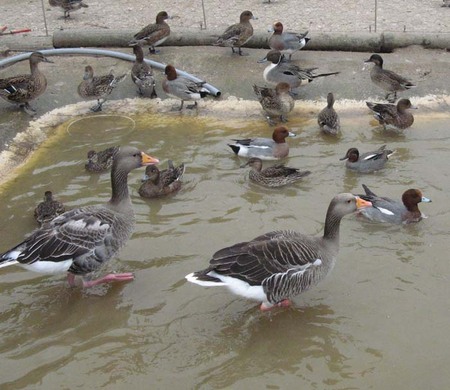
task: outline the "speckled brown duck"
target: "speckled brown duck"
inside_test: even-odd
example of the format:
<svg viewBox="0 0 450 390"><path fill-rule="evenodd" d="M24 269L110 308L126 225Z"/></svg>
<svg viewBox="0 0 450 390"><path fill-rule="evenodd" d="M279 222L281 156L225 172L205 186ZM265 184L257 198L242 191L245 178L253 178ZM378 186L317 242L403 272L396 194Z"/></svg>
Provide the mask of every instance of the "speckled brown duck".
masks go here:
<svg viewBox="0 0 450 390"><path fill-rule="evenodd" d="M165 20L171 19L166 11L160 11L156 17L156 22L148 25L135 34L133 38L129 43L131 45L148 45L150 54L154 54L157 52L155 48L160 45L169 37L170 33L170 27Z"/></svg>
<svg viewBox="0 0 450 390"><path fill-rule="evenodd" d="M49 222L55 218L59 215L65 212L65 206L59 201L53 197L52 191L47 190L49 191L45 191L44 200L38 204L34 211L34 216L39 225L43 225L45 223Z"/></svg>
<svg viewBox="0 0 450 390"><path fill-rule="evenodd" d="M294 99L291 94L291 89L290 84L282 82L277 84L275 88L265 87L254 85L253 88L255 94L263 109L267 114L267 119L270 125L275 124L271 117L279 117L281 122L287 122L287 114L293 110L295 103Z"/></svg>
<svg viewBox="0 0 450 390"><path fill-rule="evenodd" d="M80 10L78 9L84 8L88 8L88 6L84 1L80 0L49 0L49 5L53 7L59 7L63 10L65 19L70 18L70 12Z"/></svg>
<svg viewBox="0 0 450 390"><path fill-rule="evenodd" d="M413 114L408 110L412 109L416 109L418 108L412 105L410 99L401 99L395 104L390 104L378 103L366 102L369 109L373 111L375 119L377 119L381 125L385 127L390 126L402 130L412 126L414 122L414 118Z"/></svg>
<svg viewBox="0 0 450 390"><path fill-rule="evenodd" d="M133 51L136 57L131 70L131 78L138 88L139 94L143 97L156 98L157 96L155 88L155 80L152 67L144 61L144 54L143 50L141 46L136 44L137 45L133 45Z"/></svg>
<svg viewBox="0 0 450 390"><path fill-rule="evenodd" d="M324 133L332 135L337 135L340 130L340 120L338 115L333 106L335 101L334 94L330 92L327 96L327 105L318 115L318 123L320 128Z"/></svg>
<svg viewBox="0 0 450 390"><path fill-rule="evenodd" d="M143 180L138 192L141 197L148 198L153 198L165 196L179 191L182 185L181 179L185 170L184 162L177 167L174 166L172 161L168 160L168 168L160 171L156 165L147 166Z"/></svg>

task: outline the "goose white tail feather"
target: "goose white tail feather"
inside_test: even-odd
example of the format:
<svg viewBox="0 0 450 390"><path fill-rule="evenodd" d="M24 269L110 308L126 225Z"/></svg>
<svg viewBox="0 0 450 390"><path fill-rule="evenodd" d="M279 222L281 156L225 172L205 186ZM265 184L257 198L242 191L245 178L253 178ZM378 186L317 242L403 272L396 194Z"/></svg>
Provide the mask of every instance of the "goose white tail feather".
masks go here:
<svg viewBox="0 0 450 390"><path fill-rule="evenodd" d="M208 287L226 286L227 284L223 282L204 281L197 278L199 277L195 276L195 273L191 273L187 275L184 278L190 282L201 286Z"/></svg>

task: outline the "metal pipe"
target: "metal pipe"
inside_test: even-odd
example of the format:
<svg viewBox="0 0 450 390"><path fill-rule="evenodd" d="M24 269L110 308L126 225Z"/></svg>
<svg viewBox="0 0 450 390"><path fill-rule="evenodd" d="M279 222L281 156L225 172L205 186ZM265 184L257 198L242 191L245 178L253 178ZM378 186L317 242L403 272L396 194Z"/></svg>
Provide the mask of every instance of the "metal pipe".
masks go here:
<svg viewBox="0 0 450 390"><path fill-rule="evenodd" d="M135 56L119 52L108 50L81 48L60 48L58 49L52 49L38 50L45 56L54 56L70 54L71 55L78 54L82 55L105 56L116 58L132 62L135 62ZM14 64L14 63L28 59L32 52L19 54L0 61L0 69L7 66ZM160 63L152 60L144 59L145 62L154 68L164 71L166 64ZM207 83L202 86L207 89L213 96L218 97L221 95L221 91L215 87ZM202 82L204 81L184 71L177 69L177 74L185 77L195 82Z"/></svg>

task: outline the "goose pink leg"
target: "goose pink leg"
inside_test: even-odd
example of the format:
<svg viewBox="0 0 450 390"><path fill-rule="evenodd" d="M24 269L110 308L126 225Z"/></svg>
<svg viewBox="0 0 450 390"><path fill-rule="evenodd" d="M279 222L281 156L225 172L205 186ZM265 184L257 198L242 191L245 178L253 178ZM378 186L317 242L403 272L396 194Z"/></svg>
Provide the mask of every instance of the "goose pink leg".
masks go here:
<svg viewBox="0 0 450 390"><path fill-rule="evenodd" d="M123 273L121 274L109 274L101 278L95 280L89 281L82 281L82 287L87 288L100 284L115 282L121 282L134 280L134 273ZM68 280L69 286L73 287L76 286L75 275L68 273Z"/></svg>
<svg viewBox="0 0 450 390"><path fill-rule="evenodd" d="M276 304L272 305L267 305L267 304L263 302L260 307L260 310L263 311L269 311L273 309L275 307L290 307L292 303L291 302L289 299L286 299L281 301Z"/></svg>

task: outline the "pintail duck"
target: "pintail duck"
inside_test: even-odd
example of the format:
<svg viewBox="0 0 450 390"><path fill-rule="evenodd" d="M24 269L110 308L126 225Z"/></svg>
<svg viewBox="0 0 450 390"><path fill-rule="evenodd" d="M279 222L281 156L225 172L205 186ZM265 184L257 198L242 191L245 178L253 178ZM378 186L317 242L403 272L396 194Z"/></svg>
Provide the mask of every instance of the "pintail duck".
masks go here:
<svg viewBox="0 0 450 390"><path fill-rule="evenodd" d="M41 226L45 223L49 222L59 215L65 212L65 206L58 200L54 199L53 195L51 191L45 191L44 198L42 202L38 204L34 211L34 216L36 220Z"/></svg>
<svg viewBox="0 0 450 390"><path fill-rule="evenodd" d="M144 55L142 47L139 45L133 45L133 51L136 57L136 59L132 67L131 72L131 77L133 81L137 86L139 91L139 94L144 97L156 98L157 96L155 89L155 79L153 73L152 67L144 61Z"/></svg>
<svg viewBox="0 0 450 390"><path fill-rule="evenodd" d="M165 72L166 78L163 80L162 85L163 90L169 95L181 99L181 105L179 109L181 111L183 107L184 101L194 101L194 105L187 106L187 108L193 108L197 106L197 101L205 97L210 93L204 86L205 82L196 82L183 76L178 76L175 67L169 64L165 68Z"/></svg>
<svg viewBox="0 0 450 390"><path fill-rule="evenodd" d="M418 222L425 217L420 211L418 207L418 203L423 202L431 202L431 200L423 196L422 192L417 189L410 189L404 192L401 201L394 200L387 197L380 197L371 191L367 186L363 184L365 195L359 195L364 199L372 203L372 207L365 208L359 211L363 216L372 221L381 222L385 222L395 224L406 224Z"/></svg>
<svg viewBox="0 0 450 390"><path fill-rule="evenodd" d="M35 115L35 110L28 103L44 93L47 87L47 80L44 74L39 70L38 65L41 62L53 63L49 60L40 52L34 52L29 56L30 74L23 74L2 79L0 79L0 96L5 100L22 108L30 115Z"/></svg>
<svg viewBox="0 0 450 390"><path fill-rule="evenodd" d="M118 146L114 146L99 152L92 150L88 151L87 155L88 161L85 165L85 169L90 172L97 173L103 172L108 170L112 167L114 155L118 152L119 148Z"/></svg>
<svg viewBox="0 0 450 390"><path fill-rule="evenodd" d="M142 184L139 189L138 192L141 197L148 198L152 198L164 196L178 191L182 187L181 179L185 170L184 162L176 168L170 159L168 162L168 169L160 170L154 165L148 166L146 169Z"/></svg>
<svg viewBox="0 0 450 390"><path fill-rule="evenodd" d="M254 92L260 103L263 109L267 114L267 119L270 125L274 125L274 123L270 116L275 116L279 117L281 122L287 122L286 115L294 109L295 102L291 94L291 88L289 84L283 82L277 84L275 88L263 87L255 85L253 87Z"/></svg>
<svg viewBox="0 0 450 390"><path fill-rule="evenodd" d="M295 183L311 173L310 171L301 171L296 168L287 167L283 164L267 167L263 169L263 164L260 158L253 157L248 160L241 168L248 166L252 168L249 174L249 179L254 182L267 187L273 187L271 188L279 187Z"/></svg>
<svg viewBox="0 0 450 390"><path fill-rule="evenodd" d="M13 248L0 255L0 267L5 267L13 264L17 264L31 271L52 274L68 272L68 282L71 287L76 285L75 275L84 276L100 269L102 265L113 257L128 240L134 229L135 222L134 213L128 189L127 180L128 173L135 168L160 162L134 147L126 146L120 148L114 161L111 172L112 197L106 204L100 205L85 206L67 211L35 231L22 242ZM110 274L96 280L82 281L83 287L89 287L102 283L133 280L133 273Z"/></svg>
<svg viewBox="0 0 450 390"><path fill-rule="evenodd" d="M79 10L81 8L88 8L88 5L81 0L49 0L49 5L53 7L60 7L64 12L64 18L66 19L70 17L70 12L73 11Z"/></svg>
<svg viewBox="0 0 450 390"><path fill-rule="evenodd" d="M107 97L119 83L125 79L126 74L115 77L111 71L109 75L95 76L92 66L88 65L85 69L83 80L78 87L78 94L85 99L97 99L98 104L90 109L92 112L98 112L102 110L102 106L105 102Z"/></svg>
<svg viewBox="0 0 450 390"><path fill-rule="evenodd" d="M156 19L156 23L150 24L145 27L134 35L134 39L132 39L128 44L133 46L137 44L141 46L148 45L150 54L154 54L157 52L155 47L160 45L169 37L170 33L170 26L166 22L170 17L166 11L162 11L157 14Z"/></svg>
<svg viewBox="0 0 450 390"><path fill-rule="evenodd" d="M311 68L303 69L294 64L288 63L284 61L284 54L283 56L279 50L271 50L261 62L268 61L272 63L266 67L263 74L265 81L273 84L277 84L280 82L285 82L289 84L292 89L298 88L300 86L311 82L316 78L339 74L341 72L336 72L317 74L312 73L318 68Z"/></svg>
<svg viewBox="0 0 450 390"><path fill-rule="evenodd" d="M275 22L271 30L268 31L273 32L268 41L269 47L273 50L279 51L284 55L289 53L289 61L291 61L292 55L293 53L302 49L307 44L310 39L306 37L309 31L303 33L283 32L283 24L280 22Z"/></svg>
<svg viewBox="0 0 450 390"><path fill-rule="evenodd" d="M251 11L246 10L241 13L240 18L240 22L232 25L227 28L224 32L217 40L214 45L221 46L231 47L233 53L235 53L235 47L238 47L238 55L243 55L241 48L253 35L253 28L250 22L251 19L256 19L253 15Z"/></svg>
<svg viewBox="0 0 450 390"><path fill-rule="evenodd" d="M220 250L213 255L208 268L187 275L186 279L190 282L203 286L225 286L235 294L243 297L261 302L260 310L269 310L275 306L289 306L292 298L307 290L320 282L334 267L339 250L339 233L341 219L345 216L365 207L370 207L370 203L354 195L346 193L334 196L327 210L323 236L316 237L302 234L294 231L274 231L259 236L248 242L242 242Z"/></svg>
<svg viewBox="0 0 450 390"><path fill-rule="evenodd" d="M414 120L414 116L407 109L417 109L417 107L413 106L409 99L400 99L396 105L392 104L386 104L378 103L366 102L367 106L374 112L374 116L385 129L387 124L398 129L405 129L409 127L413 124Z"/></svg>
<svg viewBox="0 0 450 390"><path fill-rule="evenodd" d="M281 159L287 157L289 153L289 147L286 141L286 137L295 137L295 134L291 132L284 126L278 126L273 132L272 139L266 138L242 139L234 139L234 144L228 144L235 154L242 157L257 157L263 160L272 160Z"/></svg>
<svg viewBox="0 0 450 390"><path fill-rule="evenodd" d="M318 123L320 128L323 132L331 135L335 135L339 132L340 128L340 121L339 117L337 113L333 107L335 100L333 93L329 92L327 96L327 107L321 110L318 116Z"/></svg>
<svg viewBox="0 0 450 390"><path fill-rule="evenodd" d="M346 168L357 171L363 173L367 173L376 171L382 169L390 157L395 151L389 150L386 149L386 145L382 145L378 150L361 154L359 152L357 148L349 148L346 154L343 158L340 158L340 160L346 160Z"/></svg>
<svg viewBox="0 0 450 390"><path fill-rule="evenodd" d="M381 56L377 54L373 54L366 62L370 62L374 63L374 65L370 72L370 76L373 83L379 87L387 92L385 99L392 103L397 99L397 91L403 91L415 87L415 85L405 78L389 70L383 69L383 60Z"/></svg>

